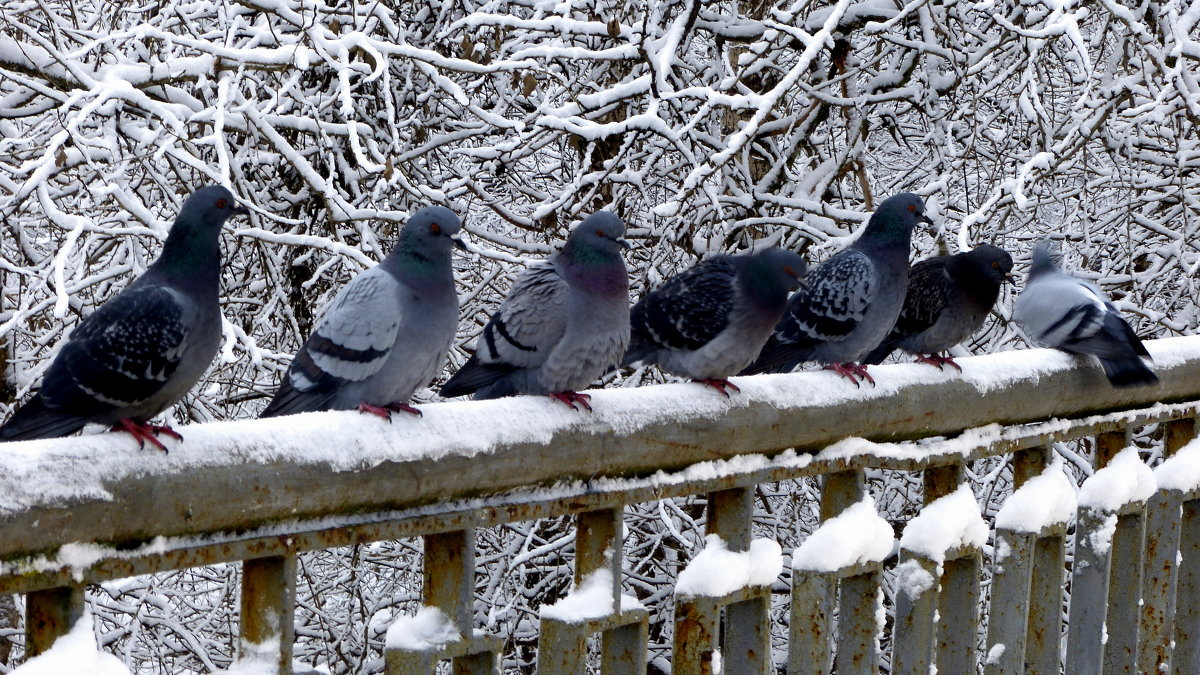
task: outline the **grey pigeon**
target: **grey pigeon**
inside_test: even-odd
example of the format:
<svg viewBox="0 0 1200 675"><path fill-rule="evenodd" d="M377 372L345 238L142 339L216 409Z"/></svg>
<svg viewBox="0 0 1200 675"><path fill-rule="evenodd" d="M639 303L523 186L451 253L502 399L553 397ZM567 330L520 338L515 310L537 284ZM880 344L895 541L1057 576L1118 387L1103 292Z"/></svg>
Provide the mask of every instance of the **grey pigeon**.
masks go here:
<svg viewBox="0 0 1200 675"><path fill-rule="evenodd" d="M460 219L446 207L430 206L411 215L392 251L380 264L356 276L337 295L310 336L297 352L276 394L260 417L268 417L312 411L357 409L389 419L391 410L420 415L420 411L407 403L414 390L427 385L440 370L455 335L458 318L458 301L451 264L451 247L465 247L459 237Z"/></svg>
<svg viewBox="0 0 1200 675"><path fill-rule="evenodd" d="M571 232L562 250L549 259L530 268L516 281L503 303L484 328L472 358L441 388L441 396L452 397L474 393L476 399L488 399L518 394L546 394L574 408L577 403L590 410L589 395L576 393L620 361L630 340L628 273L620 252L630 246L623 238L626 226L616 215L602 211L589 216Z"/></svg>
<svg viewBox="0 0 1200 675"><path fill-rule="evenodd" d="M923 200L915 194L903 193L886 199L869 220L860 237L849 247L839 252L808 274L798 291L792 295L785 313L758 358L742 373L787 372L806 360L820 362L857 384L859 376L875 384L865 366L856 363L881 342L895 323L903 304L908 278L908 258L913 228L919 222L931 222L925 214Z"/></svg>
<svg viewBox="0 0 1200 675"><path fill-rule="evenodd" d="M167 237L161 254L139 279L86 317L68 338L49 367L37 395L20 407L0 430L0 440L20 440L59 437L76 432L88 423L104 424L132 434L142 448L146 441L166 452L156 433L181 438L170 426L148 424L148 420L181 399L207 369L220 346L221 332L219 297L220 260L219 233L228 217L249 213L236 205L232 194L225 187L209 186L197 190L184 204Z"/></svg>
<svg viewBox="0 0 1200 675"><path fill-rule="evenodd" d="M942 368L946 363L962 371L952 358L939 354L967 339L978 330L998 298L1001 285L1010 278L1013 261L1009 254L997 246L986 244L969 251L949 256L932 257L918 263L911 268L904 304L897 322L883 342L861 360L866 364L879 364L896 348L918 356L918 360Z"/></svg>
<svg viewBox="0 0 1200 675"><path fill-rule="evenodd" d="M771 247L750 255L717 255L704 260L643 297L631 310L632 336L630 346L624 357L624 365L655 363L666 372L690 378L714 388L728 396L728 389L739 390L726 379L751 363L769 337L787 305L788 294L796 289L806 269L805 259L792 251Z"/></svg>
<svg viewBox="0 0 1200 675"><path fill-rule="evenodd" d="M1097 356L1109 381L1116 387L1128 387L1155 384L1159 379L1141 359L1150 357L1142 342L1100 290L1088 283L1060 271L1056 266L1047 243L1042 241L1034 248L1028 279L1014 306L1013 318L1036 344L1078 354L1091 354Z"/></svg>

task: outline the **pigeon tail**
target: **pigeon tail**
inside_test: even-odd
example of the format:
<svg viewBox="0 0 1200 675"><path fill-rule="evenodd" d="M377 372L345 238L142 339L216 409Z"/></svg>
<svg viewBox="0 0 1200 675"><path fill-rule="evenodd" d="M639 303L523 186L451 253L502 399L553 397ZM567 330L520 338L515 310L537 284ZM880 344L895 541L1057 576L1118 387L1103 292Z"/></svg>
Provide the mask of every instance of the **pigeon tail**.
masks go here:
<svg viewBox="0 0 1200 675"><path fill-rule="evenodd" d="M506 375L515 371L517 367L510 364L501 363L485 364L478 360L477 355L473 355L440 389L439 395L445 398L450 398L472 394L483 388L490 388ZM508 394L500 394L486 398L497 398Z"/></svg>
<svg viewBox="0 0 1200 675"><path fill-rule="evenodd" d="M812 349L803 347L793 344L781 342L773 335L763 348L753 363L741 371L738 375L749 375L767 373L784 373L789 372L802 363L810 356Z"/></svg>
<svg viewBox="0 0 1200 675"><path fill-rule="evenodd" d="M1157 384L1160 380L1151 369L1139 358L1135 356L1116 359L1098 358L1109 381L1114 387L1125 388Z"/></svg>
<svg viewBox="0 0 1200 675"><path fill-rule="evenodd" d="M17 410L0 429L0 440L10 441L43 439L60 437L72 434L83 428L87 422L87 418L60 413L47 407L40 396L35 396Z"/></svg>
<svg viewBox="0 0 1200 675"><path fill-rule="evenodd" d="M286 374L279 389L266 408L260 413L259 418L266 418L317 411L328 410L333 397L337 392L335 388L329 387L318 387L307 391L303 391L292 386Z"/></svg>

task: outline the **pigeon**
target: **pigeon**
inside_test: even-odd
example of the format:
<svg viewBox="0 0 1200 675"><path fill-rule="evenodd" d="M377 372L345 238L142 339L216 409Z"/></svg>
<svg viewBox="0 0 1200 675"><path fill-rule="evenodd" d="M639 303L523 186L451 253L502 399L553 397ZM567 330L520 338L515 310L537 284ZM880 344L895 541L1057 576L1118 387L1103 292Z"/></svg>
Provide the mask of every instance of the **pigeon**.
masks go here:
<svg viewBox="0 0 1200 675"><path fill-rule="evenodd" d="M496 313L485 326L474 354L439 392L446 398L474 393L475 399L489 399L518 394L545 394L575 409L580 405L590 411L589 395L576 393L620 361L630 340L630 319L627 270L620 253L630 245L623 239L625 225L616 215L601 210L585 219L571 232L562 250L547 260L532 266L518 279Z"/></svg>
<svg viewBox="0 0 1200 675"><path fill-rule="evenodd" d="M874 383L865 366L857 362L884 339L899 315L904 299L908 277L908 259L912 230L918 222L932 223L925 214L923 200L915 194L903 193L886 199L869 220L860 237L849 247L839 252L810 272L789 301L785 312L758 358L742 374L789 371L802 362L817 361L859 385L859 377Z"/></svg>
<svg viewBox="0 0 1200 675"><path fill-rule="evenodd" d="M442 367L457 329L458 302L451 262L452 246L466 249L460 237L460 219L446 207L432 206L415 212L406 223L392 252L378 265L356 276L339 292L292 361L275 396L260 416L269 417L314 411L355 409L391 420L391 412L422 413L407 402L415 390L428 385Z"/></svg>
<svg viewBox="0 0 1200 675"><path fill-rule="evenodd" d="M205 372L216 354L221 340L219 233L228 217L248 214L248 210L237 206L230 191L218 185L200 188L187 199L169 233L159 257L137 280L86 317L67 339L48 368L38 393L18 409L0 429L0 440L21 440L60 437L74 433L89 423L100 423L131 434L142 448L148 442L164 452L168 451L156 436L162 433L181 441L183 437L167 425L148 424L148 420L181 399Z"/></svg>
<svg viewBox="0 0 1200 675"><path fill-rule="evenodd" d="M1029 275L1025 286L1015 303L1013 317L1035 344L1077 354L1091 354L1097 356L1110 383L1117 387L1130 387L1155 384L1159 379L1141 359L1150 357L1142 342L1100 290L1088 283L1060 271L1055 265L1048 243L1042 241L1034 248Z"/></svg>
<svg viewBox="0 0 1200 675"><path fill-rule="evenodd" d="M711 257L673 278L641 299L631 310L632 337L622 365L656 363L666 372L686 377L712 387L728 397L728 389L740 390L726 378L751 364L766 342L786 307L789 293L798 287L800 278L806 270L806 261L798 254L781 248L771 247L750 255L719 255Z"/></svg>
<svg viewBox="0 0 1200 675"><path fill-rule="evenodd" d="M1006 281L1011 281L1012 257L998 246L984 244L970 251L949 256L932 257L917 263L910 271L906 295L901 313L894 327L882 343L861 360L865 364L879 364L896 348L918 355L918 360L942 368L946 363L961 371L961 367L950 357L939 354L965 340L978 330L998 298L1001 285Z"/></svg>

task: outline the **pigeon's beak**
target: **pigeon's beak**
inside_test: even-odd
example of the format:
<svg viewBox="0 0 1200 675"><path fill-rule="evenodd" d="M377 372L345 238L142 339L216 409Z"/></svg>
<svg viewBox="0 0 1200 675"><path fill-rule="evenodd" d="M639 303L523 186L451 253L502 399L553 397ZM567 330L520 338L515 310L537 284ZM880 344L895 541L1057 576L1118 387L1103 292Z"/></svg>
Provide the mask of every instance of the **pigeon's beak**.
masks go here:
<svg viewBox="0 0 1200 675"><path fill-rule="evenodd" d="M232 215L237 216L237 215L246 216L250 215L250 211L247 207L241 206L235 206L231 209Z"/></svg>
<svg viewBox="0 0 1200 675"><path fill-rule="evenodd" d="M935 224L933 220L929 216L924 213L923 212L920 216L919 220L931 226Z"/></svg>
<svg viewBox="0 0 1200 675"><path fill-rule="evenodd" d="M1015 277L1011 273L1003 275L1004 280L1011 285L1015 286L1017 282Z"/></svg>
<svg viewBox="0 0 1200 675"><path fill-rule="evenodd" d="M629 250L632 248L630 243L626 239L622 238L615 238L614 241L622 246L624 249Z"/></svg>
<svg viewBox="0 0 1200 675"><path fill-rule="evenodd" d="M466 252L473 252L465 240L458 234L449 236L449 238L457 248Z"/></svg>

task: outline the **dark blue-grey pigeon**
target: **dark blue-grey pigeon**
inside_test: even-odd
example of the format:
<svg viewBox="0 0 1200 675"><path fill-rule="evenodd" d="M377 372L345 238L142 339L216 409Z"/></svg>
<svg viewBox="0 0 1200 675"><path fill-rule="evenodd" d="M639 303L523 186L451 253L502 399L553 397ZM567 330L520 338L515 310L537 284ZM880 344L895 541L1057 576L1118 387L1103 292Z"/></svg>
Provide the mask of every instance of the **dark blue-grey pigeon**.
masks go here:
<svg viewBox="0 0 1200 675"><path fill-rule="evenodd" d="M879 364L897 348L917 356L919 361L942 368L946 363L961 371L961 367L950 357L940 354L970 337L980 328L998 298L1002 284L1011 280L1012 258L1006 251L994 245L984 244L969 251L953 255L932 257L919 262L911 268L903 307L895 325L882 343L861 360L865 364Z"/></svg>
<svg viewBox="0 0 1200 675"><path fill-rule="evenodd" d="M475 399L489 399L518 394L548 395L575 409L577 403L590 410L589 395L576 393L619 362L630 340L628 273L620 253L630 245L624 240L625 224L613 213L600 211L584 219L571 233L561 251L523 273L483 330L473 355L439 392L446 398L474 393Z"/></svg>
<svg viewBox="0 0 1200 675"><path fill-rule="evenodd" d="M727 378L749 365L754 360L769 337L787 305L788 294L796 289L807 266L803 256L785 249L770 247L753 254L712 256L669 280L636 303L631 311L632 338L622 365L655 363L664 371L710 386L728 396L728 389L739 391Z"/></svg>
<svg viewBox="0 0 1200 675"><path fill-rule="evenodd" d="M1034 249L1027 281L1015 304L1013 317L1035 344L1077 354L1091 354L1097 356L1110 383L1117 387L1130 387L1155 384L1159 379L1142 360L1151 358L1138 336L1102 292L1091 284L1062 272L1056 267L1048 242L1041 242Z"/></svg>
<svg viewBox="0 0 1200 675"><path fill-rule="evenodd" d="M860 377L875 382L858 361L881 342L895 323L903 304L908 278L908 258L913 228L919 222L931 222L926 215L922 199L913 193L902 193L886 199L871 217L859 238L849 247L839 252L810 272L789 301L786 311L756 361L744 370L743 374L790 371L802 362L816 361L858 384Z"/></svg>
<svg viewBox="0 0 1200 675"><path fill-rule="evenodd" d="M90 422L102 424L132 434L142 448L147 441L164 452L166 448L155 436L161 432L181 440L181 436L168 426L151 424L147 421L182 398L208 368L221 341L219 233L227 218L249 212L237 206L229 189L210 185L194 192L184 204L165 241L161 255L135 282L86 317L67 339L46 372L38 393L14 413L0 430L0 440L22 440L58 437L74 433Z"/></svg>
<svg viewBox="0 0 1200 675"><path fill-rule="evenodd" d="M339 292L293 360L277 392L260 417L267 417L322 410L359 410L389 419L391 411L422 414L407 401L418 388L427 386L442 367L456 331L458 316L458 300L451 263L452 246L465 247L459 236L460 220L452 211L439 205L419 210L408 219L391 253L378 265L356 276Z"/></svg>

